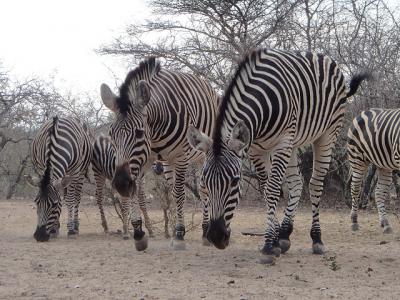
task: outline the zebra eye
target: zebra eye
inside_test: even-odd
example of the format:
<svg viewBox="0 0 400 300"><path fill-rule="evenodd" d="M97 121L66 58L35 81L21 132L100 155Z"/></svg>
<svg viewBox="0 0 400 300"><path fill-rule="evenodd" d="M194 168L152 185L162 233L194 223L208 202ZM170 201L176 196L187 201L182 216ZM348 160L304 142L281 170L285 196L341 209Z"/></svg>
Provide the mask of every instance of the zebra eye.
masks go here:
<svg viewBox="0 0 400 300"><path fill-rule="evenodd" d="M143 138L144 134L144 130L142 129L136 129L135 131L135 135L137 139L139 139Z"/></svg>
<svg viewBox="0 0 400 300"><path fill-rule="evenodd" d="M231 183L231 187L232 187L236 186L239 182L240 180L240 176L235 176L232 181Z"/></svg>

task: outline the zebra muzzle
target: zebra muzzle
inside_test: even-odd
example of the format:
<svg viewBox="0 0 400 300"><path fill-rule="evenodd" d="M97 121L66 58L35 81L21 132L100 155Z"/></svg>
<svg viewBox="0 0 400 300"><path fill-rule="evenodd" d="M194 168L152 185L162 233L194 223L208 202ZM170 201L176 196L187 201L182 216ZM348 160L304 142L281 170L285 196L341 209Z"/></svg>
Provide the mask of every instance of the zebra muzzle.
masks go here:
<svg viewBox="0 0 400 300"><path fill-rule="evenodd" d="M35 238L37 242L45 242L49 240L50 236L51 235L47 233L46 229L46 225L42 225L42 226L36 228L36 230L34 234L34 238Z"/></svg>
<svg viewBox="0 0 400 300"><path fill-rule="evenodd" d="M207 232L206 236L209 242L213 244L216 248L221 249L225 249L229 244L231 230L226 226L225 221L223 217L218 218L220 219L215 220L211 220Z"/></svg>
<svg viewBox="0 0 400 300"><path fill-rule="evenodd" d="M132 178L130 171L129 165L126 163L122 165L117 167L112 181L112 185L115 190L123 197L131 197L136 191L136 186L135 182Z"/></svg>

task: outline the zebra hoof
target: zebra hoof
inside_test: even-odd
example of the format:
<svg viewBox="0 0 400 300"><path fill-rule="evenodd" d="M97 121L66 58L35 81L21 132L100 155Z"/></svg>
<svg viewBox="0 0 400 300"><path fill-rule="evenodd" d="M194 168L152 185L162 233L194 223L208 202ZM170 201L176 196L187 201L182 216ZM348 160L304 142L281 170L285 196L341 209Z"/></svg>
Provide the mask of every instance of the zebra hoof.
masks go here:
<svg viewBox="0 0 400 300"><path fill-rule="evenodd" d="M153 232L148 232L148 236L151 238L153 238L155 236Z"/></svg>
<svg viewBox="0 0 400 300"><path fill-rule="evenodd" d="M172 249L177 251L186 250L185 240L184 242L184 240L180 240L172 239L171 242L171 247L174 248Z"/></svg>
<svg viewBox="0 0 400 300"><path fill-rule="evenodd" d="M275 245L272 249L272 254L276 257L280 257L281 252L282 252L280 247L276 246Z"/></svg>
<svg viewBox="0 0 400 300"><path fill-rule="evenodd" d="M389 225L387 226L385 226L383 230L383 233L386 234L392 234L393 232L393 230L391 226Z"/></svg>
<svg viewBox="0 0 400 300"><path fill-rule="evenodd" d="M147 236L142 236L144 237L140 240L135 240L135 247L137 251L145 251L143 250L147 249L148 245L148 240Z"/></svg>
<svg viewBox="0 0 400 300"><path fill-rule="evenodd" d="M207 247L211 246L211 244L206 237L202 237L202 245L205 246L209 246Z"/></svg>
<svg viewBox="0 0 400 300"><path fill-rule="evenodd" d="M279 244L281 251L282 254L286 253L290 248L291 244L290 240L286 239L280 239L279 242Z"/></svg>
<svg viewBox="0 0 400 300"><path fill-rule="evenodd" d="M358 231L359 230L359 226L358 223L352 223L351 227L352 231Z"/></svg>
<svg viewBox="0 0 400 300"><path fill-rule="evenodd" d="M274 265L276 261L276 259L275 255L271 255L261 254L261 256L258 262L261 264L266 265Z"/></svg>
<svg viewBox="0 0 400 300"><path fill-rule="evenodd" d="M314 243L312 246L312 253L314 254L323 255L325 251L324 246L322 243Z"/></svg>
<svg viewBox="0 0 400 300"><path fill-rule="evenodd" d="M123 236L123 240L129 240L130 238L131 237L127 234L124 234Z"/></svg>

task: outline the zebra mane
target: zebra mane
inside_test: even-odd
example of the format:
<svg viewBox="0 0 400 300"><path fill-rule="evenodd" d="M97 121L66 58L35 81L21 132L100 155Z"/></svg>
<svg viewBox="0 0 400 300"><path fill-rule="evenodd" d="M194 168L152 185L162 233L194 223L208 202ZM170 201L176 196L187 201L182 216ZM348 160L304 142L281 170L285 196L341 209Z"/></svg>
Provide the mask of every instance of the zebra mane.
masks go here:
<svg viewBox="0 0 400 300"><path fill-rule="evenodd" d="M57 115L56 117L53 117L53 123L49 130L48 136L49 140L48 149L46 155L46 166L45 171L40 183L40 191L42 195L46 193L47 193L49 184L50 184L51 178L51 150L53 145L51 136L55 136L55 129L57 126L59 120Z"/></svg>
<svg viewBox="0 0 400 300"><path fill-rule="evenodd" d="M157 75L161 68L159 61L154 57L152 56L140 62L139 66L129 72L124 82L120 87L119 92L119 96L117 99L117 106L119 111L124 115L126 115L130 108L134 104L132 101L133 97L132 92L136 91L137 84L140 80L144 80L148 82L156 75Z"/></svg>
<svg viewBox="0 0 400 300"><path fill-rule="evenodd" d="M248 52L244 57L242 61L239 63L235 73L232 78L229 85L225 90L224 94L220 103L217 115L216 124L213 133L213 152L215 157L218 157L221 153L223 142L223 133L224 119L226 115L226 112L228 108L229 100L233 91L233 89L236 84L237 79L240 75L243 69L245 69L246 65L252 61L254 61L256 57L263 49L253 49Z"/></svg>

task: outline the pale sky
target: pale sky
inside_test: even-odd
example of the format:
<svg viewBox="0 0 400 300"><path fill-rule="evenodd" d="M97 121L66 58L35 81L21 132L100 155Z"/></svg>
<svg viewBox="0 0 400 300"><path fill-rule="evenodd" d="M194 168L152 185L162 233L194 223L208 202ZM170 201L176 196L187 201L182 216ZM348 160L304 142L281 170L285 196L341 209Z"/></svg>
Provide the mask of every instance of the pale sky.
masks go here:
<svg viewBox="0 0 400 300"><path fill-rule="evenodd" d="M101 56L95 53L94 49L112 41L113 37L118 37L127 24L140 23L151 15L145 0L67 0L1 0L0 9L0 59L8 70L17 77L38 76L45 79L55 73L57 87L75 92L97 92L101 83L106 82L112 87L114 84L113 72L121 81L125 78L126 70L122 57Z"/></svg>

